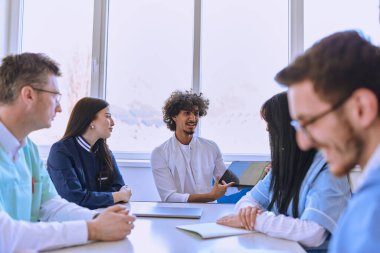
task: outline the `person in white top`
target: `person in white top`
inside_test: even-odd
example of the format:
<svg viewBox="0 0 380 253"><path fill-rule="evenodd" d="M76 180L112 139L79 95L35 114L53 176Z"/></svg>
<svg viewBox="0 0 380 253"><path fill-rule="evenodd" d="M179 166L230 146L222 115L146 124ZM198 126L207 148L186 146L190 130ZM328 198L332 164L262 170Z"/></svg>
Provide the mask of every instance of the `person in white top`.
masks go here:
<svg viewBox="0 0 380 253"><path fill-rule="evenodd" d="M194 136L195 130L200 118L206 115L209 104L209 100L202 96L189 91L184 92L175 90L167 100L163 108L163 119L169 129L175 132L171 138L158 147L153 150L151 157L151 162L152 170L156 186L162 201L169 202L209 202L214 201L224 195L228 187L233 185L233 176L228 170L225 175L226 169L223 161L221 152L216 144L212 141L202 138ZM213 177L216 181L212 186ZM226 183L223 178L231 182Z"/></svg>
<svg viewBox="0 0 380 253"><path fill-rule="evenodd" d="M229 226L245 228L249 230L253 229L271 236L297 241L310 250L317 250L326 251L329 235L333 233L339 216L347 204L350 194L350 189L347 177L337 179L329 172L327 164L320 153L315 150L301 151L297 145L295 135L295 131L290 124L291 120L288 109L287 94L283 92L272 97L262 106L261 115L267 123L267 129L269 133L271 149L272 167L267 176L261 181L236 204L237 213L220 218L217 223Z"/></svg>
<svg viewBox="0 0 380 253"><path fill-rule="evenodd" d="M101 214L68 202L58 195L43 163L39 156L36 145L28 138L29 134L36 130L50 127L57 112L61 112L60 100L61 94L58 87L57 78L61 74L58 65L48 57L42 54L24 53L17 55L11 55L4 58L0 67L0 232L0 252L15 252L27 249L32 250L43 250L82 244L86 243L91 240L99 240L110 241L124 239L133 229L135 217L128 214L128 210L121 206L113 206L108 208Z"/></svg>

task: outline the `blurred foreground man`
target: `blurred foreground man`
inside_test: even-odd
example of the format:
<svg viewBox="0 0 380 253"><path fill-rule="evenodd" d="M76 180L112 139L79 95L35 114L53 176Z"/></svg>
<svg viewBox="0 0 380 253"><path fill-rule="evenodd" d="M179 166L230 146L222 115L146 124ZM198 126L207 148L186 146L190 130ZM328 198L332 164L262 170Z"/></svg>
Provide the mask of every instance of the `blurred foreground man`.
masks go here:
<svg viewBox="0 0 380 253"><path fill-rule="evenodd" d="M290 112L293 119L292 124L297 131L297 140L300 147L305 150L315 147L322 151L330 166L331 172L337 176L347 175L358 163L363 171L357 190L339 221L337 229L330 244L329 251L335 253L346 252L379 252L380 248L380 121L380 50L354 31L338 32L323 39L313 46L291 64L276 75L276 81L289 87L288 94Z"/></svg>

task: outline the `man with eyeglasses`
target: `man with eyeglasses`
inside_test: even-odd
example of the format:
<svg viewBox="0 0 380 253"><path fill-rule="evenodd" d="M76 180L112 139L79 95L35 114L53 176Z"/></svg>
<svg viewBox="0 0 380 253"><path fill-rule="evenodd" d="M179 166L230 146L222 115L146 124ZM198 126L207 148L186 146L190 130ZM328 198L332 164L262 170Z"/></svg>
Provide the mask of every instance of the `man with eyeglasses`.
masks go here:
<svg viewBox="0 0 380 253"><path fill-rule="evenodd" d="M356 191L344 213L340 219L329 248L329 252L379 252L380 248L380 107L380 49L369 42L355 31L346 31L333 34L319 41L287 67L277 74L276 81L289 87L288 93L290 113L293 119L292 124L297 131L297 141L300 147L305 150L314 147L320 149L329 163L332 173L337 176L347 175L358 163L363 171Z"/></svg>
<svg viewBox="0 0 380 253"><path fill-rule="evenodd" d="M60 70L55 62L43 54L24 53L19 55L12 55L4 58L0 67L0 232L0 252L13 252L25 249L40 250L83 244L91 240L103 240L107 241L122 239L131 232L135 218L128 215L128 211L119 206L110 207L100 214L69 202L59 197L39 156L36 145L28 137L29 133L40 129L49 127L57 112L61 112L60 99L61 95L57 83L57 78L60 74Z"/></svg>

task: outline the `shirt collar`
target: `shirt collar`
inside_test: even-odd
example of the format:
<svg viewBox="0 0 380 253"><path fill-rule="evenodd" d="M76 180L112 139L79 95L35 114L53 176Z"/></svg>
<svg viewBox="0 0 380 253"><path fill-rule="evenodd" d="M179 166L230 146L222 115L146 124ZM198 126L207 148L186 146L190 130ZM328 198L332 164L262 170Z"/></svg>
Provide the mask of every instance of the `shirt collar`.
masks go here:
<svg viewBox="0 0 380 253"><path fill-rule="evenodd" d="M358 180L357 184L357 188L356 191L360 189L368 178L372 171L374 171L379 168L380 160L380 144L372 155L369 161L362 172L362 174Z"/></svg>
<svg viewBox="0 0 380 253"><path fill-rule="evenodd" d="M195 135L193 135L191 140L189 144L187 145L191 148L193 148L196 143L197 139L197 136ZM180 142L176 137L174 132L173 136L174 140L179 144L185 146L184 144L180 143Z"/></svg>
<svg viewBox="0 0 380 253"><path fill-rule="evenodd" d="M84 149L89 152L91 152L91 148L90 144L88 144L86 140L82 137L81 136L77 136L76 139L76 140L80 146Z"/></svg>
<svg viewBox="0 0 380 253"><path fill-rule="evenodd" d="M6 128L4 124L0 121L0 144L5 151L10 157L13 161L17 160L17 159L19 155L19 150L23 148L24 147L26 143L25 139L23 139L20 143L13 134Z"/></svg>

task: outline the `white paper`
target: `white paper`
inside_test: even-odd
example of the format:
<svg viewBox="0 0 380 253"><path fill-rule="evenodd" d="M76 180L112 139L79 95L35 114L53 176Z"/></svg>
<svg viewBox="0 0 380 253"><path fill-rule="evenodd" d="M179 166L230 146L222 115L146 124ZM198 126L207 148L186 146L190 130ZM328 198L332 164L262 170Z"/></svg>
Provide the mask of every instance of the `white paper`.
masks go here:
<svg viewBox="0 0 380 253"><path fill-rule="evenodd" d="M223 237L227 236L238 235L253 233L254 233L254 231L250 231L243 229L230 227L228 226L220 225L216 223L199 223L201 224L197 224L185 225L177 226L177 228L188 231L196 233L204 239L219 237Z"/></svg>

